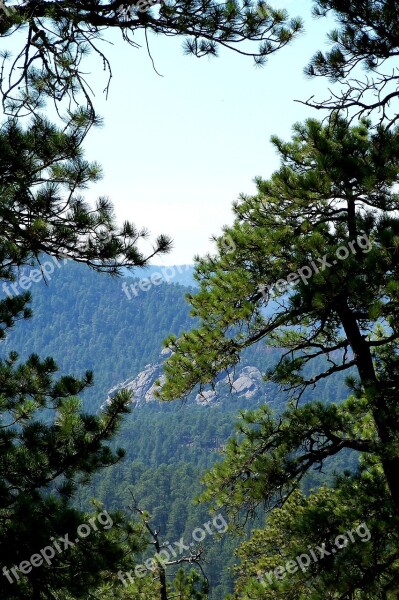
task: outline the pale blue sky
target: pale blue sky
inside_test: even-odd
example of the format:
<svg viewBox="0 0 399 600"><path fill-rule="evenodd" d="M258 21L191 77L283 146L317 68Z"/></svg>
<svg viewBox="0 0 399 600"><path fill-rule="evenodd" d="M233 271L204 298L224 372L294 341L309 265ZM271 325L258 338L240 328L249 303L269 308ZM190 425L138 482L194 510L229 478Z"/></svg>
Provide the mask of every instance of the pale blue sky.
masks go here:
<svg viewBox="0 0 399 600"><path fill-rule="evenodd" d="M315 92L319 97L325 96L328 82L324 80L308 80L302 70L315 50L326 45L325 32L331 28L331 24L310 18L311 0L279 0L279 4L286 7L293 16L301 15L306 21L306 32L288 47L271 56L264 68L255 68L252 59L223 49L218 58L197 58L182 54L182 39L150 36L150 45L156 68L164 77L158 76L152 67L141 32L135 36L142 48L132 49L115 34L112 38L114 45L102 44L112 64L113 76L107 102L102 93L106 80L101 61L93 58L87 63L88 80L96 91L95 104L105 123L102 129L91 131L85 143L87 159L101 162L105 178L86 193L88 200L100 195L108 195L114 203L118 221L128 219L151 230L152 234L167 233L174 239L174 248L169 255L154 260L155 264L190 264L195 254L203 254L212 250L211 235L220 233L222 225L232 222L231 202L242 192L251 194L254 190L253 178L258 175L268 177L278 165L278 159L269 141L272 133L289 139L292 124L309 116L321 118L320 113L294 102L296 98L306 99Z"/></svg>

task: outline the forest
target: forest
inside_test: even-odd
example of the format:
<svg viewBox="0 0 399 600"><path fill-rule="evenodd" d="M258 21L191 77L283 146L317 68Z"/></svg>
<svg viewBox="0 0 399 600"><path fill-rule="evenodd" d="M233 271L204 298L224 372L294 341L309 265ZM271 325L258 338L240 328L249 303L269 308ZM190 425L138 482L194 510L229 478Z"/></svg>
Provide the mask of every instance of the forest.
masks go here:
<svg viewBox="0 0 399 600"><path fill-rule="evenodd" d="M176 250L168 229L179 214L164 219L165 233L152 233L128 219L106 194L90 200L92 187L101 185L102 165L86 158L86 142L103 124L93 86L102 68L106 97L112 89L113 68L108 36L116 33L124 52L146 52L162 86L151 52L152 39L179 38L186 56L222 60L225 52L266 70L288 47L305 45L307 27L291 2L183 0L123 4L98 0L30 0L0 4L2 123L0 129L0 503L1 598L12 600L138 599L159 600L395 600L399 593L399 402L399 224L398 213L399 153L398 96L399 8L394 0L308 0L313 17L330 31L325 42L302 67L307 78L321 82L322 93L298 100L310 116L292 123L290 139L279 134L276 115L265 115L277 128L270 141L280 165L269 175L255 175L253 191L231 198L233 218L212 236L213 250L193 255L193 266L162 262ZM150 113L126 122L126 129L152 120ZM269 86L277 96L281 87L270 76ZM190 238L198 228L193 207ZM208 175L198 168L198 181Z"/></svg>
<svg viewBox="0 0 399 600"><path fill-rule="evenodd" d="M82 405L86 411L98 412L111 389L120 382L125 382L145 370L147 361L160 367L152 376L146 387L151 387L162 368L162 340L170 333L180 334L191 325L184 294L195 289L175 283L164 284L148 291L143 301L129 302L122 292L121 281L107 278L102 274L86 272L83 266L67 263L54 272L48 286L41 285L35 292L32 305L35 317L20 323L1 344L4 358L13 348L24 361L33 351L55 359L61 374L73 373L78 375L87 366L97 366L98 372L91 387L82 394ZM195 403L195 394L185 403L161 403L154 397L152 402L145 402L145 390L133 396L135 407L126 418L112 445L124 447L126 454L123 461L96 474L89 485L78 490L73 506L89 512L91 498L95 498L111 511L126 509L133 493L139 505L145 507L165 540L189 539L197 524L205 523L209 514L208 506L195 503L202 491L201 480L209 469L220 459L223 449L235 430L240 412L262 406L265 401L279 413L284 405L284 395L279 393L278 386L260 380L258 385L248 399L244 394L232 396L229 386L217 386L217 396L208 404ZM230 571L234 564L234 551L238 544L239 536L226 537L219 540L206 539L203 566L209 584L209 599L220 600L233 591L233 577ZM322 475L314 473L306 479L305 490L329 478L334 470L356 468L356 456L347 455L330 461ZM337 376L318 385L317 394L326 403L345 399L344 378ZM240 366L261 368L276 361L277 357L260 345L247 350ZM117 355L118 347L124 348L124 360L115 365L109 362L109 355ZM46 334L46 324L51 321L51 335ZM177 568L170 570L170 576L176 576ZM81 352L65 351L65 347L69 349L81 349ZM260 513L254 523L262 523ZM126 282L136 281L127 277Z"/></svg>

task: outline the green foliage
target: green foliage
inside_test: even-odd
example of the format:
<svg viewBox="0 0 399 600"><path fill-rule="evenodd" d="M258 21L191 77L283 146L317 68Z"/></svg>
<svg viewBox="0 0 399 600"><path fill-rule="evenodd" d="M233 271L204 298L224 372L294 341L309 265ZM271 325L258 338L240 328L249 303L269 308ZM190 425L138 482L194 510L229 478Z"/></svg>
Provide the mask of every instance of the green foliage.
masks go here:
<svg viewBox="0 0 399 600"><path fill-rule="evenodd" d="M395 73L397 56L399 44L397 34L399 23L399 12L396 0L386 0L379 2L372 0L358 0L348 3L337 0L316 0L313 13L322 18L331 12L336 18L339 26L329 33L330 49L326 52L318 51L306 69L306 73L311 76L325 76L334 81L339 81L342 85L341 90L327 100L318 102L312 99L306 104L329 110L350 110L350 116L375 113L379 119L389 125L395 124L398 109L390 110L399 96L398 77ZM365 77L359 73L359 64L367 71Z"/></svg>
<svg viewBox="0 0 399 600"><path fill-rule="evenodd" d="M319 402L309 403L300 408L292 406L276 418L266 405L255 411L242 411L241 422L237 426L237 435L230 439L224 452L224 461L216 464L204 479L207 489L203 496L203 500L216 502L218 506L228 507L231 515L241 517L243 510L253 515L260 504L268 510L282 505L308 472L315 468L321 470L329 457L334 456L344 447L371 452L374 447L375 430L367 424L367 404L350 399L345 404L325 406Z"/></svg>
<svg viewBox="0 0 399 600"><path fill-rule="evenodd" d="M252 56L257 64L262 64L267 56L288 44L303 28L299 18L290 19L286 11L272 8L264 2L240 1L236 0L223 4L210 0L179 0L173 3L160 2L156 10L138 11L135 4L105 3L97 1L87 2L72 0L55 1L39 0L29 1L4 11L0 22L0 36L6 37L18 30L20 43L17 60L10 67L9 78L3 77L1 90L5 109L11 113L21 114L41 109L48 96L54 101L58 109L64 99L66 106L86 104L89 113L94 120L95 114L91 96L92 91L86 80L85 58L92 51L102 59L102 65L111 77L111 67L99 41L104 40L104 29L120 31L125 43L137 48L134 33L140 30L168 36L181 36L185 42L185 52L199 56L216 56L220 47L228 48Z"/></svg>
<svg viewBox="0 0 399 600"><path fill-rule="evenodd" d="M2 239L1 248L7 270L2 272L3 277L14 279L15 275L11 268L30 263L45 252L57 257L69 258L88 265L95 270L118 274L123 266L144 266L149 259L138 248L139 240L148 237L148 232L138 230L132 223L126 222L119 229L116 225L112 205L108 198L99 198L94 211L84 200L79 192L101 177L101 169L97 163L90 163L84 159L81 146L89 116L81 109L76 115L70 115L65 128L61 131L42 117L34 117L28 128L23 129L16 119L8 119L0 129L0 187L2 198L0 213L1 217L0 234ZM171 245L170 239L160 235L156 242L153 254L167 252Z"/></svg>
<svg viewBox="0 0 399 600"><path fill-rule="evenodd" d="M173 582L171 594L175 595L175 593L180 600L207 600L208 596L207 594L208 588L206 582L202 582L197 572L193 570L186 576L183 569L179 569Z"/></svg>
<svg viewBox="0 0 399 600"><path fill-rule="evenodd" d="M78 506L85 510L92 496L97 498L112 510L122 506L129 506L133 492L139 506L145 507L151 515L151 522L161 533L161 539L173 543L183 538L186 544L192 541L192 532L213 518L207 505L194 502L203 489L200 482L205 470L211 467L217 459L232 430L237 407L226 409L222 407L207 409L202 407L168 405L164 406L136 408L127 417L115 441L126 448L126 455L123 461L95 475L90 486L80 489L77 495ZM237 541L223 534L219 540L213 535L208 535L201 544L195 543L194 550L203 545L205 550L202 565L210 586L209 598L213 600L223 600L225 592L232 591L232 579L229 570L233 564L233 553ZM167 571L167 582L172 581L178 567L169 567ZM150 547L141 558L146 559L154 552Z"/></svg>
<svg viewBox="0 0 399 600"><path fill-rule="evenodd" d="M374 523L377 538L372 561L369 546L351 547L329 560L333 566L315 571L313 581L299 573L276 583L272 589L245 579L256 572L258 537L250 539L241 556L250 560L236 591L245 590L244 598L395 598L399 584L396 562L397 540L390 536L386 544L382 544L383 533L395 523L399 513L399 440L397 395L399 370L398 339L398 197L395 187L399 180L398 131L372 127L365 119L353 127L335 114L326 125L313 120L295 126L293 139L289 144L273 138L282 160L281 168L267 181L257 179L258 193L252 197L242 197L234 206L236 217L233 226L224 230L236 246L226 252L220 243L218 255L197 260L196 277L200 285L199 292L189 296L193 316L199 318L199 326L178 338L169 336L164 344L173 351L165 366L166 381L160 389L159 396L168 401L213 382L220 372L236 365L245 349L264 340L268 346L283 350L276 365L264 367L266 380L278 384L289 395L287 409L276 415L267 407L243 415L243 425L227 446L224 459L206 476L207 490L202 498L229 509L232 518L252 515L262 507L290 520L285 530L276 515L260 534L270 565L277 566L280 554L291 558L305 539L315 544L323 533L329 540L330 530L324 530L322 517L313 512L311 527L307 528L309 513L297 514L298 528L290 528L299 482L344 450L352 450L367 466L347 479L338 479L331 490L316 492L303 500L306 505L330 495L334 500L328 509L335 535L351 522L343 498L351 499L357 519ZM304 404L304 391L314 390L315 384L345 371L352 394L344 404L321 404L315 391L312 403ZM346 575L337 577L344 559L350 566ZM379 496L381 505L371 503Z"/></svg>
<svg viewBox="0 0 399 600"><path fill-rule="evenodd" d="M142 548L142 536L120 512L113 515L112 523L101 532L97 526L91 530L87 523L95 520L95 515L72 508L72 500L78 487L87 483L95 472L119 461L125 453L119 448L111 449L110 441L118 429L131 401L130 394L123 390L97 415L82 412L80 395L92 382L92 373L88 370L82 379L65 374L56 380L57 365L52 358L41 359L30 350L30 355L21 363L15 350L4 354L0 362L0 514L1 523L0 556L3 569L0 584L1 596L11 600L68 596L81 599L98 587L100 580L114 577L115 567L134 564L133 554ZM99 177L99 166L85 162L80 146L89 117L82 112L71 117L62 132L42 118L36 116L25 130L14 120L8 120L0 130L0 186L1 190L0 223L0 278L4 281L3 288L8 297L0 300L0 329L2 339L17 320L30 317L29 294L14 295L9 293L9 286L19 282L20 269L40 263L44 251L56 260L65 255L98 271L117 273L123 265L145 264L146 260L136 246L140 234L128 223L118 230L109 200L100 199L93 211L77 193ZM156 251L167 251L169 242L162 238ZM42 560L39 553L47 547L52 560ZM80 525L85 525L86 535L74 539ZM42 268L36 270L42 280L49 273ZM39 564L28 563L33 555L39 558ZM71 545L62 541L73 536Z"/></svg>
<svg viewBox="0 0 399 600"><path fill-rule="evenodd" d="M244 599L265 599L314 600L346 598L382 600L395 598L397 593L399 561L397 531L397 518L392 516L391 502L386 493L386 486L381 466L368 461L361 465L360 473L353 475L346 474L339 477L332 488L322 487L306 497L298 491L293 492L287 500L283 508L273 512L268 520L266 529L254 530L250 540L242 544L238 552L241 561L237 571L237 597Z"/></svg>

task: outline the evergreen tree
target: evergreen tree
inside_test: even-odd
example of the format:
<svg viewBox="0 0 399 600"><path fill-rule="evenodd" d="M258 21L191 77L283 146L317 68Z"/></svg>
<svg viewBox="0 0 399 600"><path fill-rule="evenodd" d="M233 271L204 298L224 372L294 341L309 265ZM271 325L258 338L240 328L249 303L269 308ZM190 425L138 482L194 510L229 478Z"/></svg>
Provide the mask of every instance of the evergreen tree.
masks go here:
<svg viewBox="0 0 399 600"><path fill-rule="evenodd" d="M8 119L0 129L0 165L1 215L0 232L1 238L2 278L12 279L15 268L29 263L33 257L38 262L41 254L46 253L55 257L69 258L88 265L94 270L117 274L121 273L121 267L144 266L155 254L167 252L171 246L170 238L160 235L150 256L144 256L138 246L139 241L149 236L147 230L139 230L131 223L127 222L120 228L116 227L112 204L108 198L100 197L94 209L85 202L80 192L101 177L100 165L85 160L81 145L91 116L82 108L74 114L70 114L63 130L58 129L42 116L35 116L27 129L23 129L16 119Z"/></svg>
<svg viewBox="0 0 399 600"><path fill-rule="evenodd" d="M352 117L362 115L368 116L373 112L377 114L377 118L388 124L393 124L397 121L398 109L397 100L399 96L399 77L397 73L397 58L399 46L398 30L399 26L399 9L396 0L356 0L349 2L338 0L316 0L314 7L314 14L322 18L331 12L336 17L339 26L328 35L333 46L327 52L317 51L306 70L309 76L323 76L341 84L339 90L335 89L328 99L322 101L308 100L305 104L328 110L344 110ZM360 64L367 74L364 78L358 68Z"/></svg>
<svg viewBox="0 0 399 600"><path fill-rule="evenodd" d="M337 479L333 488L322 487L306 498L298 489L293 492L281 510L273 512L267 522L267 528L253 531L250 539L242 544L238 551L241 563L237 569L237 597L243 600L256 599L320 600L331 599L393 600L397 597L398 581L398 531L396 521L392 521L391 505L386 493L386 485L381 471L371 460L365 460L358 475L344 474Z"/></svg>
<svg viewBox="0 0 399 600"><path fill-rule="evenodd" d="M108 88L111 77L111 66L99 43L107 29L119 31L124 42L134 48L138 47L134 34L138 31L144 31L148 45L148 34L152 33L183 37L185 41L185 51L199 57L217 55L218 48L228 48L241 54L253 57L256 63L262 64L267 56L285 46L301 29L300 19L289 19L286 11L274 9L262 2L253 4L247 1L230 1L224 4L209 0L179 0L173 3L157 2L142 0L128 4L95 0L29 0L20 5L2 6L0 26L0 35L4 37L18 31L23 41L20 52L10 68L10 78L2 78L3 107L12 114L20 114L40 108L46 96L55 101L58 110L63 98L80 106L84 101L93 119L95 113L91 98L91 89L86 80L86 70L83 66L84 59L91 51L99 57L105 70L109 73ZM151 9L152 4L158 5Z"/></svg>
<svg viewBox="0 0 399 600"><path fill-rule="evenodd" d="M12 351L0 364L0 517L1 521L0 550L2 573L0 580L1 596L8 599L54 598L67 593L76 598L87 598L91 590L97 588L100 578L115 578L114 570L133 561L132 552L140 547L140 535L117 514L102 523L109 513L89 515L70 508L77 486L85 484L98 469L115 463L124 455L122 450L111 451L108 443L118 428L131 400L128 393L120 392L98 416L83 413L78 395L92 383L92 373L87 371L83 378L64 376L55 381L56 364L50 357L42 360L32 354L24 364L20 362L16 353ZM26 276L20 277L20 267L36 265L35 277L46 280L45 264L41 264L43 252L57 260L68 258L84 263L94 270L117 274L123 266L144 265L147 260L136 244L145 233L137 231L131 223L125 223L121 229L116 226L112 206L108 200L100 198L94 211L80 196L80 190L100 176L99 166L85 161L80 146L89 117L82 111L71 116L64 131L60 131L41 117L35 117L28 128L24 129L14 120L7 121L0 130L0 277L6 286L26 289ZM17 320L29 316L29 293L14 294L0 300L0 330L2 339ZM154 253L168 251L170 240L162 235L157 241Z"/></svg>
<svg viewBox="0 0 399 600"><path fill-rule="evenodd" d="M270 510L282 507L306 475L314 469L321 469L327 460L346 449L368 458L384 484L384 518L390 517L389 527L396 527L399 514L398 364L399 222L397 218L398 197L394 190L399 178L398 130L374 129L366 119L353 128L335 114L326 126L314 120L295 126L292 142L272 139L282 158L282 167L267 181L257 180L258 193L252 197L242 197L234 206L236 218L233 226L224 230L236 247L226 250L222 235L218 240L218 255L197 260L196 274L201 291L189 297L193 315L200 319L200 326L178 338L170 337L164 342L173 352L165 365L166 380L159 393L166 401L185 395L195 387L214 382L221 371L233 368L245 348L262 340L282 350L279 361L264 375L287 391L287 411L276 417L268 407L246 415L238 436L229 443L224 461L207 476L208 490L203 497L230 508L233 514L251 513L263 504ZM303 391L336 374L345 372L352 394L344 404L301 403ZM370 579L353 578L353 587L338 598L352 598L380 577L390 578L397 587L396 573L386 572L382 554L379 569L370 572ZM356 501L358 482L351 479L352 495ZM367 521L367 504L359 517ZM323 592L334 593L332 582ZM312 364L319 369L308 374Z"/></svg>
<svg viewBox="0 0 399 600"><path fill-rule="evenodd" d="M173 589L170 595L170 598L177 598L180 600L206 600L208 588L206 582L202 581L197 572L193 570L186 576L183 569L179 569L173 582Z"/></svg>

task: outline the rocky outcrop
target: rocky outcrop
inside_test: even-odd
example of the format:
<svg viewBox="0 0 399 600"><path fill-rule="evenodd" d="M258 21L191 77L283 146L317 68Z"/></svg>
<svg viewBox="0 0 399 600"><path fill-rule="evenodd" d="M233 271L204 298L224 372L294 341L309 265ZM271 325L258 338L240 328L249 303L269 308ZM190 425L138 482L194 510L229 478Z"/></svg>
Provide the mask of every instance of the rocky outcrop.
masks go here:
<svg viewBox="0 0 399 600"><path fill-rule="evenodd" d="M248 399L254 396L259 390L261 386L262 380L262 376L260 372L257 368L248 366L243 368L238 378L234 380L232 386L234 391L237 395L244 396Z"/></svg>
<svg viewBox="0 0 399 600"><path fill-rule="evenodd" d="M235 397L239 399L248 400L260 396L264 390L264 385L260 371L256 367L248 366L242 367L238 366L232 373L219 379L212 389L208 389L192 395L188 402L206 407L218 405L225 399ZM129 379L113 387L108 393L106 403L110 403L117 392L123 389L129 390L132 394L132 403L136 406L141 406L151 402L159 402L154 395L156 387L156 381L158 380L162 383L164 379L162 368L163 361L168 351L164 350L160 357L161 361L157 364L149 364L135 377Z"/></svg>
<svg viewBox="0 0 399 600"><path fill-rule="evenodd" d="M113 387L108 393L107 400L108 403L120 390L125 389L131 392L133 397L133 403L138 404L155 400L153 393L155 386L155 380L162 378L162 364L155 365L149 364L135 377L127 380Z"/></svg>
<svg viewBox="0 0 399 600"><path fill-rule="evenodd" d="M218 403L224 398L234 396L243 399L248 400L260 394L263 388L262 376L259 370L255 367L245 366L247 367L236 368L235 373L230 374L230 376L226 376L221 379L215 384L214 388L197 394L194 401L198 404L203 405L208 405Z"/></svg>

